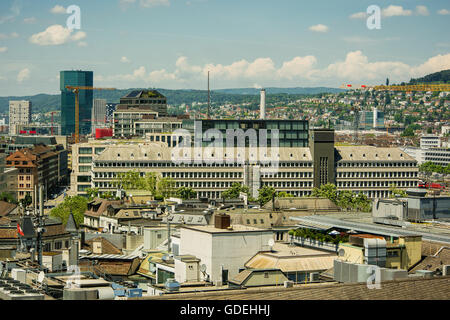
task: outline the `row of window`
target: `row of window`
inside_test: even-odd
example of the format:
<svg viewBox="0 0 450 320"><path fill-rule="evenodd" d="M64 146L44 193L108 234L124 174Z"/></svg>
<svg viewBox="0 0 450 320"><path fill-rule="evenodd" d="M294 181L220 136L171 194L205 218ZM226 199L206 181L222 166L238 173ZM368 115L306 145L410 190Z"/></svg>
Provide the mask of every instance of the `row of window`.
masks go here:
<svg viewBox="0 0 450 320"><path fill-rule="evenodd" d="M160 162L136 162L130 161L114 162L110 162L96 161L94 163L94 167L124 167L128 168L151 167L242 167L242 163L239 162L227 163L224 160L224 163L202 163L204 162L196 163L195 162L189 163ZM312 162L281 162L277 165L280 167L311 167L313 166ZM79 157L79 163L89 163L92 161L92 157ZM270 167L274 165L269 162L265 163L259 163L263 167ZM158 154L158 158L162 155ZM117 155L120 157L120 154Z"/></svg>
<svg viewBox="0 0 450 320"><path fill-rule="evenodd" d="M383 187L387 188L391 186L391 185L395 185L397 187L417 187L417 181L353 181L349 182L337 182L337 187L342 188L355 188L361 187L359 188L376 187Z"/></svg>
<svg viewBox="0 0 450 320"><path fill-rule="evenodd" d="M307 181L305 182L263 182L262 185L269 186L276 188L312 188L313 184L313 182Z"/></svg>
<svg viewBox="0 0 450 320"><path fill-rule="evenodd" d="M339 167L415 167L417 166L415 162L363 162L356 162L350 161L352 162L338 162L337 165Z"/></svg>
<svg viewBox="0 0 450 320"><path fill-rule="evenodd" d="M280 172L273 174L268 173L266 172L262 172L261 175L262 178L311 178L313 177L313 173L311 172Z"/></svg>
<svg viewBox="0 0 450 320"><path fill-rule="evenodd" d="M418 172L338 172L337 174L337 178L398 178L402 177L409 178L413 178L418 176Z"/></svg>

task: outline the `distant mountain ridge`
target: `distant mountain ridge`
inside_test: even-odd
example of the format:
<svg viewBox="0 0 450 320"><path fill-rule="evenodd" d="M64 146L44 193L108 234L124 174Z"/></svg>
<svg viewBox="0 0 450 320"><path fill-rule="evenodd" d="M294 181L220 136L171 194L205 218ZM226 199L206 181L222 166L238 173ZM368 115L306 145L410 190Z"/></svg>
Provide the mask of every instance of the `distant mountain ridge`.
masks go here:
<svg viewBox="0 0 450 320"><path fill-rule="evenodd" d="M44 113L60 109L60 94L53 95L45 94L39 94L31 96L20 96L0 97L0 113L9 112L9 100L28 100L32 102L33 108L33 113ZM176 90L157 88L157 90L167 97L168 103L174 105L185 103L190 104L195 101L200 102L207 102L207 90L183 89ZM226 102L237 103L244 98L257 99L256 95L259 95L260 89L254 88L238 88L234 89L227 89L211 90L212 101L220 103ZM266 88L267 95L309 95L323 93L338 93L345 90L340 89L321 87L314 87L310 88ZM128 89L120 89L112 91L94 91L94 99L106 99L108 103L118 103L122 97L134 90L139 90L145 88L132 88Z"/></svg>
<svg viewBox="0 0 450 320"><path fill-rule="evenodd" d="M266 90L266 94L278 94L282 93L287 94L303 94L307 95L311 94L328 93L338 93L343 92L346 90L336 88L322 87L300 87L284 88L272 87L263 88ZM261 88L238 88L236 89L225 89L213 90L216 92L231 94L244 94L248 95L259 94Z"/></svg>

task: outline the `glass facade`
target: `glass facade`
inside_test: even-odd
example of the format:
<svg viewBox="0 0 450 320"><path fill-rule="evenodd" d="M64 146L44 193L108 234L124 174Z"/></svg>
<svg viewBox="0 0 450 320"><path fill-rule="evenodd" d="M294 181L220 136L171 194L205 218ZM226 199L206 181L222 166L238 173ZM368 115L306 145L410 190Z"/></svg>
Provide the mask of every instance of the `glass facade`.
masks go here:
<svg viewBox="0 0 450 320"><path fill-rule="evenodd" d="M76 86L86 86L93 87L93 71L60 71L60 78L61 102L61 135L71 135L75 133L75 94L66 88L67 85ZM93 103L93 90L79 90L79 112L80 134L89 134L91 131L91 123Z"/></svg>
<svg viewBox="0 0 450 320"><path fill-rule="evenodd" d="M259 145L259 129L266 129L268 136L267 147L271 145L270 132L275 129L279 130L279 147L308 147L309 132L308 134L309 125L307 120L183 120L182 128L194 133L194 121L201 121L202 125L202 132L204 133L209 129L217 129L221 131L224 137L224 146L226 143L226 131L229 129L241 129L245 132L250 129L254 129L256 131ZM204 142L204 146L208 145L211 142ZM245 144L248 148L248 139Z"/></svg>

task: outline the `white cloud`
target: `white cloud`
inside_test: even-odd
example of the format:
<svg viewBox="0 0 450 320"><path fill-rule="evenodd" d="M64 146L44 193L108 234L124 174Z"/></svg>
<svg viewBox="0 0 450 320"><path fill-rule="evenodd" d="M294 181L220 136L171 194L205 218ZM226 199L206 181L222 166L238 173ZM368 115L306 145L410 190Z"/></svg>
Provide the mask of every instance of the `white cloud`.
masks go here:
<svg viewBox="0 0 450 320"><path fill-rule="evenodd" d="M0 40L4 40L18 38L19 36L19 34L15 32L11 32L13 33L7 34L0 33Z"/></svg>
<svg viewBox="0 0 450 320"><path fill-rule="evenodd" d="M450 15L450 10L444 9L442 9L437 12L439 15Z"/></svg>
<svg viewBox="0 0 450 320"><path fill-rule="evenodd" d="M17 76L17 81L20 83L30 78L30 70L27 68L25 68L20 71Z"/></svg>
<svg viewBox="0 0 450 320"><path fill-rule="evenodd" d="M429 14L429 12L427 7L422 5L418 5L417 7L416 5L416 13L419 15L428 16Z"/></svg>
<svg viewBox="0 0 450 320"><path fill-rule="evenodd" d="M76 44L80 47L87 47L88 44L86 42L82 41L81 41Z"/></svg>
<svg viewBox="0 0 450 320"><path fill-rule="evenodd" d="M316 32L326 32L328 31L328 27L327 26L322 24L317 24L319 25L316 25L309 27L309 30Z"/></svg>
<svg viewBox="0 0 450 320"><path fill-rule="evenodd" d="M170 5L170 1L168 0L140 0L140 4L142 7L146 7L163 6L168 6Z"/></svg>
<svg viewBox="0 0 450 320"><path fill-rule="evenodd" d="M170 0L140 0L140 6L143 7L147 8L159 6L169 6L170 4ZM136 0L120 0L120 5L124 8L128 5L130 5L136 3Z"/></svg>
<svg viewBox="0 0 450 320"><path fill-rule="evenodd" d="M86 32L80 31L71 36L72 30L71 30L60 25L53 25L48 27L45 31L33 35L28 39L31 43L42 46L61 45L68 42L73 41L79 41L86 38Z"/></svg>
<svg viewBox="0 0 450 320"><path fill-rule="evenodd" d="M86 38L86 33L82 31L80 31L76 33L71 37L71 40L76 41L78 41Z"/></svg>
<svg viewBox="0 0 450 320"><path fill-rule="evenodd" d="M132 82L137 84L142 83L146 85L184 86L190 88L198 84L203 86L208 70L216 83L221 83L223 87L227 87L239 85L246 86L252 86L256 83L261 83L277 85L325 85L338 87L342 82L356 82L369 85L383 83L388 76L392 82L408 81L411 77L418 77L444 69L450 69L450 54L434 56L420 65L412 66L400 61L372 61L360 51L348 52L344 60L334 62L326 66L319 67L317 58L311 55L307 56L297 56L276 66L271 58L258 58L252 61L242 59L226 64L216 64L210 63L202 65L190 64L187 57L182 56L177 59L173 71L162 69L149 72L146 67L142 66L128 74L123 74L108 76L96 76L96 81L114 83L121 82L125 83Z"/></svg>
<svg viewBox="0 0 450 320"><path fill-rule="evenodd" d="M35 17L32 17L28 18L24 18L24 23L29 24L31 24L36 23L37 19Z"/></svg>
<svg viewBox="0 0 450 320"><path fill-rule="evenodd" d="M130 60L126 57L124 56L119 60L123 63L130 63Z"/></svg>
<svg viewBox="0 0 450 320"><path fill-rule="evenodd" d="M56 14L66 14L66 8L62 7L64 6L59 5L55 5L50 11L51 13Z"/></svg>
<svg viewBox="0 0 450 320"><path fill-rule="evenodd" d="M383 9L382 12L382 16L386 17L401 16L411 16L412 14L412 10L406 9L405 10L402 6L390 5L388 7Z"/></svg>
<svg viewBox="0 0 450 320"><path fill-rule="evenodd" d="M447 69L450 69L450 52L449 54L441 55L440 54L436 56L430 58L422 64L418 66L414 67L411 68L411 74L413 77L417 77Z"/></svg>
<svg viewBox="0 0 450 320"><path fill-rule="evenodd" d="M317 62L316 57L312 56L308 56L304 57L296 57L289 61L283 63L281 68L277 72L277 78L293 79L300 77L308 77L314 66Z"/></svg>
<svg viewBox="0 0 450 320"><path fill-rule="evenodd" d="M8 51L8 48L6 47L0 47L0 53L4 53Z"/></svg>
<svg viewBox="0 0 450 320"><path fill-rule="evenodd" d="M367 17L367 16L366 12L360 12L350 15L350 18L353 19L366 19Z"/></svg>

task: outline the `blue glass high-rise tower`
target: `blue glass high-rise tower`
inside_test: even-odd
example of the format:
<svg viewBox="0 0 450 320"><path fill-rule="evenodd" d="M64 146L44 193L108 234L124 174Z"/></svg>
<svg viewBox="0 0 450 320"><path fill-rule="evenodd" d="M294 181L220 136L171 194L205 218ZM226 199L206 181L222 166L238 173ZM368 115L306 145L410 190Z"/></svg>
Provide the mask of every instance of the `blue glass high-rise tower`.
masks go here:
<svg viewBox="0 0 450 320"><path fill-rule="evenodd" d="M75 133L75 94L66 88L67 85L74 86L86 86L93 87L93 71L60 71L60 78L61 102L61 135L71 135ZM91 120L93 104L93 90L79 90L79 112L80 134L87 134L91 133Z"/></svg>

